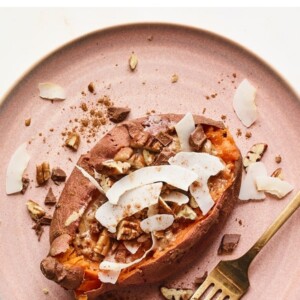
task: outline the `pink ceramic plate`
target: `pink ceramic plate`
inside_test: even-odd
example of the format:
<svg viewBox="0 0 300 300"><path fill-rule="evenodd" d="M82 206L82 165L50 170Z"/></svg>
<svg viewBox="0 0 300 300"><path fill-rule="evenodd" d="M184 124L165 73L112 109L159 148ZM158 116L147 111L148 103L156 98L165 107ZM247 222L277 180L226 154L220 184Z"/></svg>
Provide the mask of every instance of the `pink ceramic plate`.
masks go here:
<svg viewBox="0 0 300 300"><path fill-rule="evenodd" d="M47 160L54 166L62 166L69 174L80 154L88 150L94 142L89 143L84 138L79 152L73 153L62 147L63 141L61 134L65 127L71 128L70 118L80 117L83 113L78 107L81 101L95 102L103 94L109 95L117 105L132 107L131 118L144 115L149 110L153 109L159 113L184 113L190 111L200 115L206 107L205 116L220 119L222 114L227 116L226 123L234 134L240 128L243 135L235 139L243 154L256 142L265 142L270 146L263 159L270 173L278 166L273 159L279 153L283 159L280 165L284 171L285 178L295 186L295 190L283 200L268 198L264 202L239 203L225 226L214 229L205 241L191 252L192 263L188 266L182 263L182 271L165 282L150 286L130 289L114 294L116 299L160 299L158 288L162 283L174 287L193 287L194 278L213 268L220 259L216 254L221 237L224 233L242 233L240 243L233 255L224 257L230 259L240 256L253 244L300 187L299 176L300 172L299 153L300 104L296 94L282 78L260 59L235 43L209 32L182 26L162 24L135 24L98 31L71 42L48 56L27 73L13 88L5 98L0 109L0 130L2 146L1 152L2 166L0 170L1 191L0 208L0 299L26 300L31 299L72 299L68 293L42 275L39 269L39 262L48 252L48 232L44 233L42 240L38 242L25 206L27 199L33 199L42 204L48 187L52 186L55 193L59 194L63 187L49 182L46 187L36 188L34 179L25 195L6 196L4 187L7 164L13 152L21 143L31 140L28 150L31 158L27 172L32 180L35 175L35 164ZM300 299L300 266L299 253L300 241L299 210L276 235L256 259L250 269L251 287L244 299ZM232 110L232 100L235 89L243 78L248 78L258 90L257 99L259 119L250 129L252 137L246 141L245 135L246 131ZM39 98L38 82L51 81L62 85L67 91L67 100L53 103ZM128 70L128 58L133 50L139 61L135 73ZM95 84L97 95L87 93L87 86L92 80ZM175 72L179 77L178 83L171 83L171 77ZM25 127L23 120L32 117L31 127ZM95 138L100 138L104 131L100 129ZM48 296L43 293L42 288L49 288ZM87 96L82 96L81 91L86 91ZM106 129L113 127L109 124Z"/></svg>

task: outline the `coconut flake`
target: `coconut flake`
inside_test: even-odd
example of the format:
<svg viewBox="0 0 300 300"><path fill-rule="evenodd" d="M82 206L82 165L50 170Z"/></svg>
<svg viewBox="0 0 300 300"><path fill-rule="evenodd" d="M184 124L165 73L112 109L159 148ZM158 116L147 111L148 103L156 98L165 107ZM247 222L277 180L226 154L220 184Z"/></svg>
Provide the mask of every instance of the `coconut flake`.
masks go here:
<svg viewBox="0 0 300 300"><path fill-rule="evenodd" d="M214 202L210 194L208 186L208 179L212 176L216 175L226 167L224 165L218 157L206 153L190 152L179 152L173 157L168 160L171 165L176 165L181 166L190 170L196 173L198 177L196 182L193 183L190 188L191 195L193 196L204 216L214 206Z"/></svg>
<svg viewBox="0 0 300 300"><path fill-rule="evenodd" d="M247 79L244 79L240 84L237 89L234 96L233 103L233 107L238 117L241 121L246 127L250 127L256 120L258 116L257 108L255 102L256 90L250 83Z"/></svg>
<svg viewBox="0 0 300 300"><path fill-rule="evenodd" d="M65 222L64 226L68 226L72 223L78 220L83 214L85 210L85 207L83 207L79 209L79 211L74 212L69 216Z"/></svg>
<svg viewBox="0 0 300 300"><path fill-rule="evenodd" d="M239 195L239 199L242 200L261 200L265 199L265 195L263 191L258 191L256 185L256 178L260 176L267 176L267 171L265 165L261 162L256 162L254 163L253 163L248 166L247 173L245 177L242 182Z"/></svg>
<svg viewBox="0 0 300 300"><path fill-rule="evenodd" d="M140 222L140 226L143 231L147 233L155 231L165 230L166 229L172 225L174 221L174 216L169 214L156 214L145 219Z"/></svg>
<svg viewBox="0 0 300 300"><path fill-rule="evenodd" d="M292 191L294 188L291 184L287 182L280 179L280 178L265 176L257 176L255 179L256 185L258 190L261 191L274 195L279 198L282 198Z"/></svg>
<svg viewBox="0 0 300 300"><path fill-rule="evenodd" d="M106 202L101 206L97 209L95 216L98 221L111 232L114 233L116 232L116 228L119 222L126 217L128 217L145 208L157 203L162 187L162 182L155 183L146 185L127 191L120 198L118 205L114 205L109 202Z"/></svg>
<svg viewBox="0 0 300 300"><path fill-rule="evenodd" d="M177 191L171 191L170 193L163 196L162 198L166 203L166 201L171 202L177 203L179 205L185 204L189 202L189 197L184 194Z"/></svg>
<svg viewBox="0 0 300 300"><path fill-rule="evenodd" d="M105 194L104 190L102 188L95 178L89 174L86 170L81 167L77 165L76 164L76 168L82 173L82 175L88 179L101 193Z"/></svg>
<svg viewBox="0 0 300 300"><path fill-rule="evenodd" d="M30 159L30 157L26 149L27 145L27 143L23 143L23 144L19 146L12 156L9 162L6 174L6 191L7 195L19 192L22 190L23 186L22 178L24 171L26 168Z"/></svg>
<svg viewBox="0 0 300 300"><path fill-rule="evenodd" d="M180 142L181 147L181 151L190 151L191 148L190 147L189 141L190 135L195 129L195 123L193 117L191 113L187 113L175 126L175 129Z"/></svg>
<svg viewBox="0 0 300 300"><path fill-rule="evenodd" d="M179 166L163 165L165 166L151 166L142 168L133 172L129 175L125 176L115 183L113 185L107 192L106 195L110 203L114 204L118 203L119 199L126 191L148 184L155 182L165 182L180 189L187 191L189 186L195 181L198 177L196 173Z"/></svg>
<svg viewBox="0 0 300 300"><path fill-rule="evenodd" d="M143 256L129 263L117 263L119 262L105 260L100 263L99 268L100 270L98 274L99 280L104 283L110 283L115 284L117 281L120 274L122 270L140 262L141 261L146 257L148 253L155 249L157 247L157 243L155 238L152 233L151 238L152 236L152 246L146 251L145 252Z"/></svg>
<svg viewBox="0 0 300 300"><path fill-rule="evenodd" d="M123 243L125 247L131 254L135 254L137 252L141 245L139 245L141 244L135 241L124 241Z"/></svg>
<svg viewBox="0 0 300 300"><path fill-rule="evenodd" d="M51 100L62 100L66 99L66 96L65 91L60 85L49 82L45 82L47 83L39 83L38 88L39 88L40 96L41 98Z"/></svg>

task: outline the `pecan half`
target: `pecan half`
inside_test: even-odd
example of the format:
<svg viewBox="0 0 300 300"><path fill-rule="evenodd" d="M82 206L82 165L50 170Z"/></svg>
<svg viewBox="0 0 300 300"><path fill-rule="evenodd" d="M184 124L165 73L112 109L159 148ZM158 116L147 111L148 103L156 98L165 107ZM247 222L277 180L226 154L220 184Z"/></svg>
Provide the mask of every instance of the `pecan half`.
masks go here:
<svg viewBox="0 0 300 300"><path fill-rule="evenodd" d="M48 162L44 162L40 165L37 165L36 168L36 180L38 184L38 185L42 185L46 183L49 179L51 175L50 168L50 166Z"/></svg>
<svg viewBox="0 0 300 300"><path fill-rule="evenodd" d="M140 225L138 220L132 220L130 221L126 220L122 220L118 226L117 233L117 240L130 240L134 239L138 237L142 234L142 229L141 231Z"/></svg>
<svg viewBox="0 0 300 300"><path fill-rule="evenodd" d="M80 137L77 133L73 132L75 133L71 133L67 139L65 143L65 145L74 151L77 151L80 144Z"/></svg>
<svg viewBox="0 0 300 300"><path fill-rule="evenodd" d="M111 240L109 235L106 229L104 229L101 233L95 246L93 250L95 252L101 255L106 256L108 253L111 247Z"/></svg>
<svg viewBox="0 0 300 300"><path fill-rule="evenodd" d="M41 218L46 215L46 213L44 209L37 203L31 200L30 200L26 203L28 211L31 217L34 221L38 221Z"/></svg>
<svg viewBox="0 0 300 300"><path fill-rule="evenodd" d="M161 293L165 299L170 300L186 300L190 299L193 294L193 290L189 289L178 289L162 287L160 289Z"/></svg>

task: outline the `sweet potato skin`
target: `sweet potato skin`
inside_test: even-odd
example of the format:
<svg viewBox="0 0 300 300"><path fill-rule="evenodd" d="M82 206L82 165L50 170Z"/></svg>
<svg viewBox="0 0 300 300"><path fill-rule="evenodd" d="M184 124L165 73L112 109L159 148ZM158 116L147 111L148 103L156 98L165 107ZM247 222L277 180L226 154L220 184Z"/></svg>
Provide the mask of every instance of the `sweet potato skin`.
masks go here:
<svg viewBox="0 0 300 300"><path fill-rule="evenodd" d="M89 299L94 299L98 296L106 292L123 286L134 285L159 281L167 277L176 271L176 264L172 263L183 256L194 244L202 239L213 225L222 217L227 217L232 210L238 197L241 182L242 168L241 155L239 160L235 162L234 180L231 186L227 189L206 218L197 223L187 237L179 244L170 249L162 256L138 265L131 271L124 274L122 272L118 283L114 285L105 283L98 289L87 293ZM76 167L70 176L60 197L57 208L54 215L50 230L50 244L57 243L57 238L64 234L74 237L80 218L66 227L65 222L72 212L77 211L83 207L87 207L90 202L96 197L101 196L99 191L85 178ZM94 146L88 154L81 156L77 164L93 174L93 168L97 169L97 167L102 161L113 158L120 148L129 146L130 142L130 138L124 122L115 127ZM224 128L224 124L201 116L194 116L195 123L205 125L210 125L219 128ZM178 122L184 115L167 114L165 115L160 115L161 119L170 124ZM45 262L43 261L41 266L42 270L46 277L55 281L69 289L70 284L64 284L45 274ZM76 289L84 279L78 272L78 281L76 281L77 286L72 283L72 289ZM129 121L139 124L143 124L148 118L142 118ZM55 259L51 255L47 258ZM51 276L51 271L47 271Z"/></svg>

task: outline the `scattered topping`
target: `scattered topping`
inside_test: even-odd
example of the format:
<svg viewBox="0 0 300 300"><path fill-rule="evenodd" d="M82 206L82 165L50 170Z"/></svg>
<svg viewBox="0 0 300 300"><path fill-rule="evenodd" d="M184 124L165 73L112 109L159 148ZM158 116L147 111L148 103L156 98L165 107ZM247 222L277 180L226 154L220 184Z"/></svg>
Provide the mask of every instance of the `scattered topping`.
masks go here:
<svg viewBox="0 0 300 300"><path fill-rule="evenodd" d="M104 194L104 190L103 189L99 184L95 178L91 176L88 172L81 167L80 168L77 164L76 167L80 172L81 172L83 176L87 178L99 191Z"/></svg>
<svg viewBox="0 0 300 300"><path fill-rule="evenodd" d="M177 218L182 218L191 220L195 220L197 218L197 214L196 213L192 208L187 205L183 205L179 212L176 215Z"/></svg>
<svg viewBox="0 0 300 300"><path fill-rule="evenodd" d="M92 82L91 83L90 82L88 86L88 90L90 93L94 93L95 91L95 86L93 82Z"/></svg>
<svg viewBox="0 0 300 300"><path fill-rule="evenodd" d="M118 151L114 157L114 160L117 161L125 162L129 160L129 159L132 155L133 153L133 149L129 147L125 147L123 148L122 148Z"/></svg>
<svg viewBox="0 0 300 300"><path fill-rule="evenodd" d="M106 229L104 229L99 236L98 240L95 247L94 247L93 251L101 255L106 256L108 253L111 247L111 242L110 237Z"/></svg>
<svg viewBox="0 0 300 300"><path fill-rule="evenodd" d="M65 143L67 147L68 147L74 151L77 151L80 144L80 137L77 133L73 132L72 132L67 139Z"/></svg>
<svg viewBox="0 0 300 300"><path fill-rule="evenodd" d="M126 240L126 241L135 239L141 235L142 233L140 225L140 221L136 220L129 221L127 220L122 220L118 226L117 235L117 240Z"/></svg>
<svg viewBox="0 0 300 300"><path fill-rule="evenodd" d="M57 200L55 196L51 187L49 188L51 189L49 189L44 201L45 205L53 206L54 205L57 203Z"/></svg>
<svg viewBox="0 0 300 300"><path fill-rule="evenodd" d="M69 216L65 222L64 226L68 226L79 219L83 214L85 210L85 207L81 207L78 211L74 212Z"/></svg>
<svg viewBox="0 0 300 300"><path fill-rule="evenodd" d="M280 162L281 164L282 158L280 155L278 155L276 156L275 157L275 162L279 164Z"/></svg>
<svg viewBox="0 0 300 300"><path fill-rule="evenodd" d="M224 235L222 238L218 251L218 255L229 254L231 254L233 251L237 246L239 242L241 234L225 234Z"/></svg>
<svg viewBox="0 0 300 300"><path fill-rule="evenodd" d="M156 240L154 236L152 234L152 245L143 255L143 256L129 263L119 263L111 261L107 261L105 260L101 262L99 267L100 269L99 273L98 273L100 281L105 283L105 282L114 284L116 283L120 273L122 269L124 269L138 263L144 259L148 254L150 252L155 248L156 248Z"/></svg>
<svg viewBox="0 0 300 300"><path fill-rule="evenodd" d="M263 191L273 195L279 198L282 198L292 191L294 188L292 185L287 182L280 179L280 178L265 176L257 176L256 179L256 184L257 188L259 191Z"/></svg>
<svg viewBox="0 0 300 300"><path fill-rule="evenodd" d="M190 299L193 294L193 290L187 289L178 289L162 287L160 289L161 293L165 299L170 300L186 300Z"/></svg>
<svg viewBox="0 0 300 300"><path fill-rule="evenodd" d="M265 194L262 192L257 190L256 185L256 178L259 176L267 176L267 171L265 165L261 162L256 162L251 164L250 164L247 170L247 173L241 184L240 192L239 195L239 199L242 200L260 200L265 199Z"/></svg>
<svg viewBox="0 0 300 300"><path fill-rule="evenodd" d="M245 135L246 139L250 139L252 137L252 133L250 131L246 131Z"/></svg>
<svg viewBox="0 0 300 300"><path fill-rule="evenodd" d="M31 122L31 118L27 119L25 121L25 126L30 126Z"/></svg>
<svg viewBox="0 0 300 300"><path fill-rule="evenodd" d="M30 200L26 203L28 211L32 219L32 220L37 221L43 217L46 213L44 209L37 203L31 200Z"/></svg>
<svg viewBox="0 0 300 300"><path fill-rule="evenodd" d="M153 39L153 35L149 35L151 36L148 36L147 40L150 41L154 40Z"/></svg>
<svg viewBox="0 0 300 300"><path fill-rule="evenodd" d="M161 166L162 165L166 165L168 164L168 160L176 154L177 153L167 148L166 148L162 150L156 158L154 162L153 161L153 165Z"/></svg>
<svg viewBox="0 0 300 300"><path fill-rule="evenodd" d="M236 132L236 136L238 137L242 136L242 132L240 128L238 128Z"/></svg>
<svg viewBox="0 0 300 300"><path fill-rule="evenodd" d="M44 99L55 100L62 100L66 99L66 94L64 89L60 86L56 84L52 83L48 82L50 83L39 83L38 88L39 88L40 96L40 97Z"/></svg>
<svg viewBox="0 0 300 300"><path fill-rule="evenodd" d="M49 289L47 288L43 288L42 290L45 295L48 295L49 293Z"/></svg>
<svg viewBox="0 0 300 300"><path fill-rule="evenodd" d="M128 130L129 136L131 137L130 146L134 148L140 148L144 146L148 140L150 136L151 135L147 132L143 131L143 127L133 123L127 123L126 126Z"/></svg>
<svg viewBox="0 0 300 300"><path fill-rule="evenodd" d="M147 150L144 149L142 153L143 155L144 161L147 166L151 165L153 163L155 159L155 155L151 153Z"/></svg>
<svg viewBox="0 0 300 300"><path fill-rule="evenodd" d="M129 66L132 71L134 71L135 70L138 63L138 59L136 55L133 53L132 53L129 59Z"/></svg>
<svg viewBox="0 0 300 300"><path fill-rule="evenodd" d="M177 82L179 78L177 74L173 74L171 78L171 82L174 83L176 83Z"/></svg>
<svg viewBox="0 0 300 300"><path fill-rule="evenodd" d="M56 183L57 182L64 182L66 179L66 174L61 168L57 167L58 168L53 168L52 171L51 179Z"/></svg>
<svg viewBox="0 0 300 300"><path fill-rule="evenodd" d="M201 124L197 125L195 130L190 134L189 143L193 151L199 152L207 138L201 125L199 125Z"/></svg>
<svg viewBox="0 0 300 300"><path fill-rule="evenodd" d="M139 169L145 167L146 164L145 163L144 159L143 154L139 153L136 153L131 156L131 157L128 161L128 162L131 166L131 167L135 169Z"/></svg>
<svg viewBox="0 0 300 300"><path fill-rule="evenodd" d="M20 146L19 146L10 159L6 173L6 191L7 195L22 191L23 187L23 183L22 178L24 171L26 168L28 164L30 157L26 149L27 145L28 144L24 143Z"/></svg>
<svg viewBox="0 0 300 300"><path fill-rule="evenodd" d="M124 241L123 244L128 251L132 254L135 254L138 250L140 248L140 244L138 242L134 241Z"/></svg>
<svg viewBox="0 0 300 300"><path fill-rule="evenodd" d="M157 134L156 134L155 138L164 146L166 147L167 146L173 141L172 137L166 133L165 133L161 131Z"/></svg>
<svg viewBox="0 0 300 300"><path fill-rule="evenodd" d="M105 174L109 175L113 175L126 174L129 170L131 166L131 164L127 162L117 161L110 159L110 160L103 161L101 165L103 169L100 171L103 172Z"/></svg>
<svg viewBox="0 0 300 300"><path fill-rule="evenodd" d="M255 102L256 90L250 83L247 79L244 79L240 84L237 89L234 96L233 103L233 107L238 117L241 121L246 127L250 127L256 120L258 116L257 109Z"/></svg>
<svg viewBox="0 0 300 300"><path fill-rule="evenodd" d="M182 152L183 151L190 151L190 149L189 138L191 134L195 129L195 125L193 117L191 113L187 113L175 126L175 130L176 130L180 143Z"/></svg>
<svg viewBox="0 0 300 300"><path fill-rule="evenodd" d="M196 182L192 183L190 190L191 194L194 198L198 205L204 216L214 206L214 202L210 194L209 189L207 183L210 176L216 175L225 168L224 164L220 160L218 157L206 153L188 152L179 152L173 157L169 161L170 164L180 166L188 169L196 173L198 177Z"/></svg>
<svg viewBox="0 0 300 300"><path fill-rule="evenodd" d="M173 202L178 204L179 205L185 204L189 202L189 197L182 193L175 191L171 191L171 192L167 194L162 196L162 199L166 202Z"/></svg>
<svg viewBox="0 0 300 300"><path fill-rule="evenodd" d="M129 114L131 110L130 108L115 107L111 106L112 107L109 107L107 111L109 120L115 123L119 123L125 120Z"/></svg>
<svg viewBox="0 0 300 300"><path fill-rule="evenodd" d="M36 168L36 180L39 186L43 185L50 179L51 175L50 166L48 162L44 162L40 165L37 165Z"/></svg>
<svg viewBox="0 0 300 300"><path fill-rule="evenodd" d="M260 161L262 159L263 155L267 149L268 147L268 145L264 143L257 143L252 146L245 157L243 159L243 164L246 170L246 171L250 164Z"/></svg>
<svg viewBox="0 0 300 300"><path fill-rule="evenodd" d="M149 217L141 221L140 226L143 231L147 233L155 231L165 230L166 229L172 225L174 221L174 217L172 215L168 214L158 214Z"/></svg>
<svg viewBox="0 0 300 300"><path fill-rule="evenodd" d="M41 225L45 225L50 226L52 221L52 216L46 214L46 215L42 217L39 221L39 222Z"/></svg>
<svg viewBox="0 0 300 300"><path fill-rule="evenodd" d="M173 186L183 190L187 191L190 184L194 182L198 177L196 173L179 166L174 166L167 165L163 166L153 166L145 167L141 169L137 170L126 176L122 178L113 185L111 189L109 189L106 195L110 203L114 204L118 203L120 197L127 191L150 183L157 182L165 182Z"/></svg>
<svg viewBox="0 0 300 300"><path fill-rule="evenodd" d="M282 168L277 168L271 175L271 177L279 178L279 179L283 180L284 178Z"/></svg>
<svg viewBox="0 0 300 300"><path fill-rule="evenodd" d="M87 110L88 112L88 108L86 103L84 101L83 104L82 102L80 106L82 110L86 112Z"/></svg>
<svg viewBox="0 0 300 300"><path fill-rule="evenodd" d="M199 277L196 277L194 281L194 284L198 286L202 285L202 284L206 279L208 275L208 273L206 270L203 275Z"/></svg>
<svg viewBox="0 0 300 300"><path fill-rule="evenodd" d="M23 184L21 192L23 194L25 194L26 191L30 183L30 181L28 177L23 176L22 179L22 186Z"/></svg>
<svg viewBox="0 0 300 300"><path fill-rule="evenodd" d="M123 219L130 216L143 209L157 203L162 187L162 183L161 182L145 185L129 190L122 194L118 202L118 205L114 205L110 202L106 202L98 208L95 215L96 219L105 227L112 233L116 232L116 228L119 222Z"/></svg>

